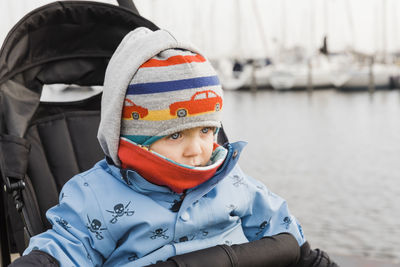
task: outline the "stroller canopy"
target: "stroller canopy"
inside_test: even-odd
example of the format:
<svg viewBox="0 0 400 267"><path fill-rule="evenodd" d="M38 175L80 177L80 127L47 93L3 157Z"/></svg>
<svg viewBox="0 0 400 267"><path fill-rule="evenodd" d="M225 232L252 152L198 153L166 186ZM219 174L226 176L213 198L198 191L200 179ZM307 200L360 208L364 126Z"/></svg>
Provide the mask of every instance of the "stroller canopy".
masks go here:
<svg viewBox="0 0 400 267"><path fill-rule="evenodd" d="M157 26L133 11L113 5L95 2L77 1L66 1L53 3L34 10L18 22L8 34L0 52L0 117L0 133L23 137L29 121L34 114L38 105L43 84L50 84L57 83L85 85L102 85L107 64L114 51L124 36L130 31L139 26L143 26L156 30Z"/></svg>

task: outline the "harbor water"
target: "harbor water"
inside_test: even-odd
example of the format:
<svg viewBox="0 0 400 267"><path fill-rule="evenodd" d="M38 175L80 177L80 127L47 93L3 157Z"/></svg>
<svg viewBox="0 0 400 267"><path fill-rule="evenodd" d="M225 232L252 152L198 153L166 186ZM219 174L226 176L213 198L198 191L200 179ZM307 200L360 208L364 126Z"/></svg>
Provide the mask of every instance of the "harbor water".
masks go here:
<svg viewBox="0 0 400 267"><path fill-rule="evenodd" d="M240 165L245 172L265 183L269 189L285 198L291 211L301 223L307 239L314 248L319 247L330 254L349 255L400 263L400 90L383 90L372 93L364 92L342 92L333 90L327 90L278 92L270 90L260 90L254 93L247 91L225 91L224 114L223 124L230 141L245 140L248 144L241 156Z"/></svg>

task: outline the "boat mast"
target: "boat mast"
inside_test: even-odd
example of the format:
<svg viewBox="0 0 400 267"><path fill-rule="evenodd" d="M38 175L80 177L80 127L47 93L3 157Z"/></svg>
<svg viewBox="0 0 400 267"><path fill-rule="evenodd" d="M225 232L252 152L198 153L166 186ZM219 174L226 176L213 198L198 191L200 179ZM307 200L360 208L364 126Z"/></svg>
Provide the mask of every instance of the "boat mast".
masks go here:
<svg viewBox="0 0 400 267"><path fill-rule="evenodd" d="M257 0L252 0L252 5L253 13L255 16L257 28L260 35L263 49L263 53L264 52L266 57L268 57L268 50L267 52L268 44L266 32L264 28L264 24L262 22L261 17L259 11L260 13L261 8L258 7Z"/></svg>
<svg viewBox="0 0 400 267"><path fill-rule="evenodd" d="M387 62L387 26L386 19L387 21L386 14L387 2L388 1L384 0L382 2L382 47L382 54L383 52L382 59L384 64L388 63Z"/></svg>
<svg viewBox="0 0 400 267"><path fill-rule="evenodd" d="M348 0L344 3L346 3L346 8L345 8L347 12L346 11L348 23L350 30L350 35L351 43L350 48L353 53L355 52L355 35L354 26L353 17L351 12L351 8L350 1Z"/></svg>
<svg viewBox="0 0 400 267"><path fill-rule="evenodd" d="M235 3L235 16L234 20L236 21L236 47L237 47L235 55L235 60L239 60L239 61L244 58L242 52L243 50L241 38L242 38L241 21L240 2L240 0L236 0Z"/></svg>

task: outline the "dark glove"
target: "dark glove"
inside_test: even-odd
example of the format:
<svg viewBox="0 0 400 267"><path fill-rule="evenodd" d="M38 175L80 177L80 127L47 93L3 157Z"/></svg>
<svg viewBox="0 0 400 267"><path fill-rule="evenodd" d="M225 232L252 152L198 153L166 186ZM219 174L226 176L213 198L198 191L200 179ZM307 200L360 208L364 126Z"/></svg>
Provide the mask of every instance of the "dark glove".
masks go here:
<svg viewBox="0 0 400 267"><path fill-rule="evenodd" d="M57 260L53 257L47 253L39 250L33 250L28 254L17 259L11 264L10 263L9 267L34 267L38 266L47 267L58 267L60 266Z"/></svg>
<svg viewBox="0 0 400 267"><path fill-rule="evenodd" d="M158 263L148 266L157 267L204 267L208 266L229 267L246 267L250 266L254 267L261 266L265 267L269 266L276 267L284 267L296 265L300 258L300 248L295 238L290 233L282 233L271 237L267 237L251 242L233 246L221 245L172 257L165 262Z"/></svg>
<svg viewBox="0 0 400 267"><path fill-rule="evenodd" d="M308 242L305 242L300 248L301 252L300 261L294 266L299 267L339 267L337 264L330 259L327 253L319 249L317 249L311 250L310 246Z"/></svg>

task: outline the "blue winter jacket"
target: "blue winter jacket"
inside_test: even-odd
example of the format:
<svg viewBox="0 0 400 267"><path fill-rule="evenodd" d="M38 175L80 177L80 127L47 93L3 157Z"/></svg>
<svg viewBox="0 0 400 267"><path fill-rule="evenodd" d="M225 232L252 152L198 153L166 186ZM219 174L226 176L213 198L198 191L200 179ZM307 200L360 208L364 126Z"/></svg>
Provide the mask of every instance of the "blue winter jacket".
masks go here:
<svg viewBox="0 0 400 267"><path fill-rule="evenodd" d="M260 182L244 174L236 162L245 143L239 142L228 145L228 155L223 165L210 180L188 191L185 196L179 210L174 212L171 208L182 200L180 195L173 192L168 188L151 184L134 171L128 170L124 179L120 169L102 160L91 169L74 177L65 184L60 195L59 204L47 211L47 218L53 225L52 229L32 238L24 255L35 249L47 252L58 260L62 266L143 266L167 259L172 256L221 244L239 244L284 232L290 232L301 246L305 241L300 225L290 213L285 200L271 192Z"/></svg>

